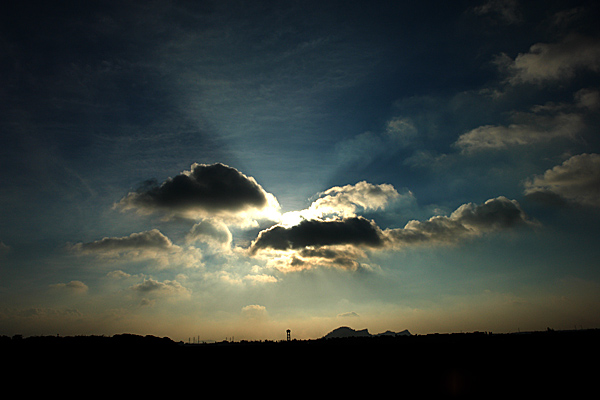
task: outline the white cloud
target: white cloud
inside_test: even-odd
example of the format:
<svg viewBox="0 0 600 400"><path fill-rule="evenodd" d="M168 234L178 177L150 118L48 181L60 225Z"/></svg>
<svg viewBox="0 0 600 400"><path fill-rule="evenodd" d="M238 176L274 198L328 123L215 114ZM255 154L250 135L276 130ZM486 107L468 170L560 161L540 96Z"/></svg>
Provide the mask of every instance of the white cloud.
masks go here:
<svg viewBox="0 0 600 400"><path fill-rule="evenodd" d="M600 155L596 154L585 154L573 156L561 164L554 167L548 170L542 175L533 177L525 182L525 194L533 198L550 201L567 201L579 204L590 206L600 207Z"/></svg>
<svg viewBox="0 0 600 400"><path fill-rule="evenodd" d="M117 280L130 278L131 276L131 274L129 274L121 270L115 270L107 273L107 277Z"/></svg>
<svg viewBox="0 0 600 400"><path fill-rule="evenodd" d="M532 145L558 139L565 139L576 140L586 127L586 118L600 110L600 92L595 88L583 88L574 93L572 102L548 102L544 104L532 106L528 112L512 112L510 116L512 123L508 125L482 125L459 136L453 146L459 148L464 153L470 153L484 150L503 149L511 147ZM425 157L421 155L422 162L436 162L435 157ZM421 161L417 157L413 162Z"/></svg>
<svg viewBox="0 0 600 400"><path fill-rule="evenodd" d="M392 185L388 184L382 184L376 185L365 181L361 181L354 185L336 186L329 189L319 194L319 196L307 209L283 214L282 219L283 224L288 226L297 224L303 220L311 219L344 218L354 217L358 213L368 211L382 211L394 201L401 200L410 202L414 201L414 195L410 192L400 195Z"/></svg>
<svg viewBox="0 0 600 400"><path fill-rule="evenodd" d="M244 306L241 310L242 315L246 318L254 320L265 320L268 316L267 310L265 306L253 304L251 305Z"/></svg>
<svg viewBox="0 0 600 400"><path fill-rule="evenodd" d="M311 214L315 216L322 217L331 214L336 214L343 217L350 217L355 216L358 211L363 211L382 210L391 202L399 198L401 196L391 184L381 184L377 185L369 183L365 181L361 181L354 185L337 186L329 189L323 192L320 197L313 202L308 209ZM409 192L406 196L412 197L412 193Z"/></svg>
<svg viewBox="0 0 600 400"><path fill-rule="evenodd" d="M202 242L207 243L214 247L222 249L226 249L230 248L232 240L232 235L229 229L225 223L219 220L211 219L205 219L194 225L186 237L187 242Z"/></svg>
<svg viewBox="0 0 600 400"><path fill-rule="evenodd" d="M187 267L197 267L202 266L202 255L199 249L192 246L188 246L184 248L174 244L164 235L157 229L151 229L153 230L136 233L123 237L106 237L100 240L86 243L78 243L68 246L71 251L83 255L90 255L107 259L128 261L151 260L155 262L160 268L165 268L180 265Z"/></svg>
<svg viewBox="0 0 600 400"><path fill-rule="evenodd" d="M255 275L246 275L243 279L246 281L257 284L268 283L274 283L278 282L278 279L274 276L266 274L257 274Z"/></svg>
<svg viewBox="0 0 600 400"><path fill-rule="evenodd" d="M507 73L506 82L512 85L527 83L540 84L555 81L562 81L570 79L579 71L590 70L596 72L600 71L600 39L573 34L556 43L536 43L530 47L529 52L518 54L514 60L504 53L496 59L496 64Z"/></svg>
<svg viewBox="0 0 600 400"><path fill-rule="evenodd" d="M582 115L575 113L560 113L554 115L543 115L532 113L517 113L513 115L523 121L506 126L498 125L487 125L481 126L461 135L454 145L464 152L472 152L490 149L504 149L513 146L531 145L559 138L574 138L584 127Z"/></svg>
<svg viewBox="0 0 600 400"><path fill-rule="evenodd" d="M243 285L243 279L236 273L223 270L218 270L220 271L208 272L204 274L204 278L213 282L223 282L232 285Z"/></svg>

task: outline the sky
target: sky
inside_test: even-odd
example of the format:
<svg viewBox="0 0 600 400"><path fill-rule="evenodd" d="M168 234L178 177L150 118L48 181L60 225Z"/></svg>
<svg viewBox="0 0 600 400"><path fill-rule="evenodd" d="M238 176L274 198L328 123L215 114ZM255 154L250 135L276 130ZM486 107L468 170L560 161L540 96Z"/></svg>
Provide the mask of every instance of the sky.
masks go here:
<svg viewBox="0 0 600 400"><path fill-rule="evenodd" d="M342 325L376 332L408 330L416 334L481 331L502 332L554 329L600 328L600 39L598 2L493 0L461 1L175 1L7 2L0 11L0 335L79 335L148 334L180 340L283 340L288 328L296 339L317 338Z"/></svg>

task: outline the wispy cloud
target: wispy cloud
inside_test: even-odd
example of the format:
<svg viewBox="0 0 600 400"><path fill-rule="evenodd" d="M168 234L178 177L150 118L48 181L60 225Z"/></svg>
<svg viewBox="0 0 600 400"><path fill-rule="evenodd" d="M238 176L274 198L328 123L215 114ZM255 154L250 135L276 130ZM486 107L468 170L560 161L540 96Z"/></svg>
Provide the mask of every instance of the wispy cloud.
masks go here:
<svg viewBox="0 0 600 400"><path fill-rule="evenodd" d="M453 145L464 153L469 153L487 150L494 150L505 149L517 146L527 146L547 142L558 139L577 139L586 126L585 117L594 112L600 107L600 95L596 89L586 88L578 91L573 95L573 102L569 103L564 102L560 103L549 102L542 105L535 105L527 112L512 112L510 116L513 123L506 125L483 125L460 135Z"/></svg>
<svg viewBox="0 0 600 400"><path fill-rule="evenodd" d="M261 284L274 283L278 282L278 280L275 276L266 274L252 274L244 276L244 280L253 284Z"/></svg>
<svg viewBox="0 0 600 400"><path fill-rule="evenodd" d="M361 316L357 313L353 311L349 312L342 313L337 315L338 318L356 318Z"/></svg>
<svg viewBox="0 0 600 400"><path fill-rule="evenodd" d="M100 240L84 243L78 243L71 246L72 250L85 254L94 254L109 255L120 254L125 252L151 250L156 251L169 251L177 247L164 235L158 229L154 229L149 231L134 233L128 236L122 237L106 237Z"/></svg>
<svg viewBox="0 0 600 400"><path fill-rule="evenodd" d="M574 138L584 127L582 116L578 114L560 113L552 116L535 114L523 113L516 115L523 121L507 125L483 125L461 135L454 145L466 153L478 151L504 149L515 146L530 145L559 138Z"/></svg>
<svg viewBox="0 0 600 400"><path fill-rule="evenodd" d="M49 285L52 289L57 290L68 293L79 294L83 294L87 292L89 288L86 284L78 280L74 280L67 283L61 283Z"/></svg>
<svg viewBox="0 0 600 400"><path fill-rule="evenodd" d="M358 134L340 141L335 146L335 152L340 164L358 167L365 167L378 158L384 156L389 156L400 149L412 147L419 141L419 133L417 128L411 118L400 116L396 116L389 119L382 130L377 132L369 131Z"/></svg>
<svg viewBox="0 0 600 400"><path fill-rule="evenodd" d="M3 242L4 241L0 241L0 256L6 255L6 254L10 253L11 249L11 247Z"/></svg>
<svg viewBox="0 0 600 400"><path fill-rule="evenodd" d="M498 17L503 22L510 24L514 24L522 22L523 20L518 0L488 0L482 5L474 7L472 11L479 15L493 15Z"/></svg>

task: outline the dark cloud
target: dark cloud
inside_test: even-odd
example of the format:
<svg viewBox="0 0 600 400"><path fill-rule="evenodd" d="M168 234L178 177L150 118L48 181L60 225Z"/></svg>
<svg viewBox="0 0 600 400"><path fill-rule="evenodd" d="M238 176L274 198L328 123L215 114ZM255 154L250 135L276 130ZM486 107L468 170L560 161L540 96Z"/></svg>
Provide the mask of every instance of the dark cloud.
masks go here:
<svg viewBox="0 0 600 400"><path fill-rule="evenodd" d="M164 296L190 296L190 291L178 282L174 280L166 280L162 282L152 279L145 279L142 283L132 286L131 289L132 290L142 294L147 295L151 293L155 295Z"/></svg>
<svg viewBox="0 0 600 400"><path fill-rule="evenodd" d="M297 225L286 227L278 225L259 233L258 237L252 244L250 249L252 254L261 249L288 250L296 250L311 247L317 247L339 245L348 245L378 247L383 245L382 233L375 223L362 217L353 217L329 221L313 220L303 220Z"/></svg>
<svg viewBox="0 0 600 400"><path fill-rule="evenodd" d="M354 318L359 317L361 316L357 313L353 311L349 312L342 313L337 315L338 318Z"/></svg>
<svg viewBox="0 0 600 400"><path fill-rule="evenodd" d="M235 213L250 210L260 210L276 203L273 196L268 194L252 177L246 176L237 170L221 163L209 165L194 163L190 170L168 179L159 185L148 180L136 192L131 192L115 205L123 209L137 209L143 212L165 211L172 213L185 214L189 212L203 214Z"/></svg>
<svg viewBox="0 0 600 400"><path fill-rule="evenodd" d="M365 252L355 245L350 244L346 245L339 245L335 245L313 248L315 247L309 247L297 250L293 250L289 253L275 257L270 257L269 266L274 268L282 272L298 271L310 269L317 267L329 267L353 271L373 271L371 265L361 262L367 260L367 256Z"/></svg>
<svg viewBox="0 0 600 400"><path fill-rule="evenodd" d="M303 265L299 263L329 265L344 269L353 270L357 270L361 265L356 259L365 257L363 253L351 248L329 248L328 247L315 249L311 248L307 248L300 250L294 260L299 265Z"/></svg>
<svg viewBox="0 0 600 400"><path fill-rule="evenodd" d="M464 204L451 214L450 218L454 219L461 224L471 230L481 232L501 230L526 224L528 221L526 215L516 200L511 200L503 196L488 200L482 204L478 205L472 203Z"/></svg>
<svg viewBox="0 0 600 400"><path fill-rule="evenodd" d="M500 197L488 200L484 203L479 205L471 203L464 204L458 208L449 216L435 216L426 221L418 221L414 220L407 223L405 227L400 229L388 229L383 232L394 246L404 246L416 244L451 243L456 242L467 237L477 236L490 232L526 225L531 223L517 201L501 196Z"/></svg>

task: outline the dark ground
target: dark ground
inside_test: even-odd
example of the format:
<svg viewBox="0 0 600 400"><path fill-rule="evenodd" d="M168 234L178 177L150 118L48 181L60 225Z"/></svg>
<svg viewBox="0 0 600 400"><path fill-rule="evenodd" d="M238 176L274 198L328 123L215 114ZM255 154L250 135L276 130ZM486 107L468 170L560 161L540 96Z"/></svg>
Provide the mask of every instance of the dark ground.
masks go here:
<svg viewBox="0 0 600 400"><path fill-rule="evenodd" d="M600 330L535 332L516 334L492 334L480 333L419 335L407 337L385 337L330 339L282 342L225 342L195 345L177 343L168 338L135 335L56 337L0 338L3 363L2 377L8 387L22 381L21 388L26 392L41 394L58 393L78 395L157 397L169 396L218 397L237 397L241 395L294 398L344 396L353 399L357 397L399 397L412 398L416 396L492 398L539 398L546 396L575 398L597 394L600 387Z"/></svg>

